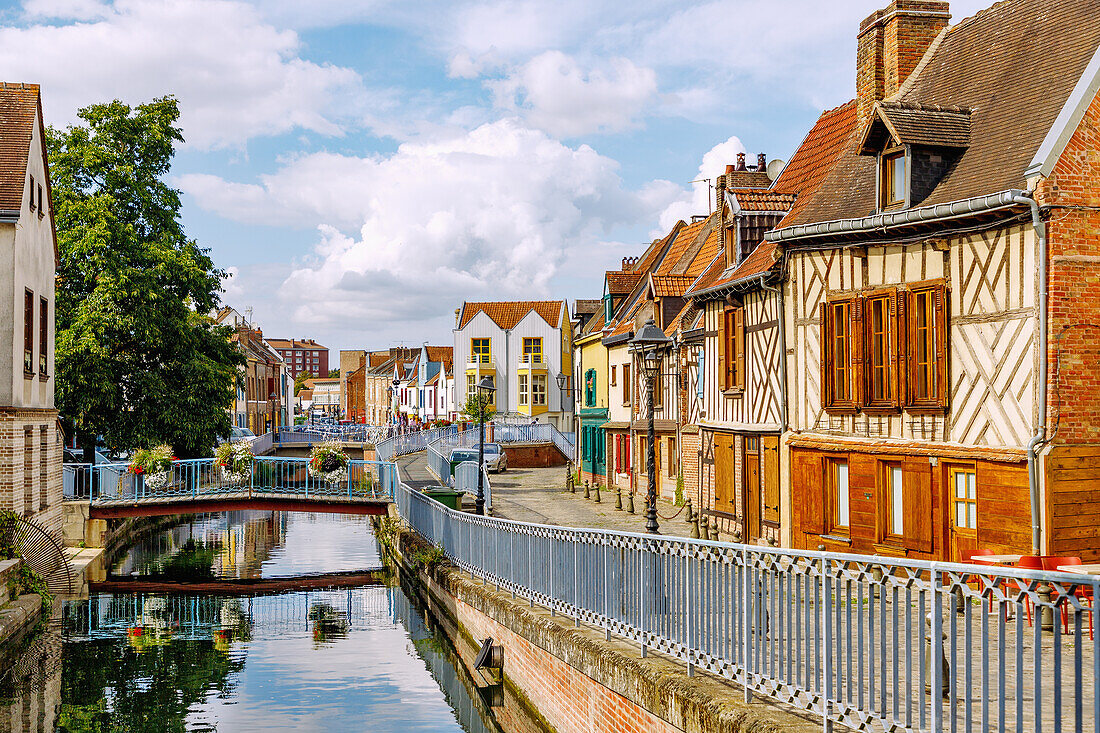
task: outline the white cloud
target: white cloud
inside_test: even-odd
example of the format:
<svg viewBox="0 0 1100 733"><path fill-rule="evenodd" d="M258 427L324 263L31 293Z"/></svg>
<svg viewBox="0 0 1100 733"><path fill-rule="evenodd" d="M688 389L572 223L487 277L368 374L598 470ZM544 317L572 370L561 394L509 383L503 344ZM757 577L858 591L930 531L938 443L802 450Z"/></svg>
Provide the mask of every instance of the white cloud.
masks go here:
<svg viewBox="0 0 1100 733"><path fill-rule="evenodd" d="M51 123L74 121L76 108L118 97L134 104L171 93L181 99L181 121L188 144L201 148L236 146L257 135L274 135L301 129L329 135L340 134L343 126L366 102L359 75L351 69L303 60L298 34L266 24L255 9L247 4L222 0L166 0L162 2L119 0L109 4L83 0L32 0L23 9L30 20L46 17L69 22L0 28L0 63L9 79L37 81L43 85L46 112Z"/></svg>
<svg viewBox="0 0 1100 733"><path fill-rule="evenodd" d="M201 205L246 222L286 216L317 225L321 237L312 254L300 261L281 287L280 296L293 322L321 327L341 323L354 330L388 327L396 333L423 330L425 322L447 316L462 299L555 297L554 280L564 261L583 259L597 267L613 264L623 253L619 246L601 246L617 230L646 221L684 191L668 182L656 182L637 192L624 189L616 163L584 145L573 148L511 119L483 125L465 134L404 144L390 157L361 157L318 154L300 157L255 184L234 184L211 177L184 177L177 183Z"/></svg>
<svg viewBox="0 0 1100 733"><path fill-rule="evenodd" d="M531 59L502 80L489 82L497 104L505 109L522 112L529 123L558 137L572 137L599 132L618 132L634 126L637 118L656 97L657 89L656 75L652 69L638 67L626 58L612 58L600 67L584 70L575 59L559 51L547 51Z"/></svg>
<svg viewBox="0 0 1100 733"><path fill-rule="evenodd" d="M690 221L691 215L706 214L712 211L714 193L712 187L718 175L724 173L727 165L736 163L738 153L747 152L745 147L737 136L731 136L727 140L712 147L703 157L690 192L684 192L665 207L658 217L658 227L652 232L653 236L664 236L678 220Z"/></svg>

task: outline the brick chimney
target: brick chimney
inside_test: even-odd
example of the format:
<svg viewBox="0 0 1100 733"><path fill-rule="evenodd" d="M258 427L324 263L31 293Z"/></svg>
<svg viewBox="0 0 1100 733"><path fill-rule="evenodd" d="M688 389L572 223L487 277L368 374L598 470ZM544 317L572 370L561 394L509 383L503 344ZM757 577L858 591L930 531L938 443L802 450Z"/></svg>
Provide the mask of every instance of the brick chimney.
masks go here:
<svg viewBox="0 0 1100 733"><path fill-rule="evenodd" d="M870 15L862 22L857 36L856 83L858 103L857 113L860 124L868 119L875 103L894 94L913 71L934 39L948 24L950 18L949 3L945 0L896 0L888 6Z"/></svg>
<svg viewBox="0 0 1100 733"><path fill-rule="evenodd" d="M746 171L746 160L745 153L738 153L737 156L736 168L734 169L737 171Z"/></svg>
<svg viewBox="0 0 1100 733"><path fill-rule="evenodd" d="M757 170L761 172L766 171L767 167L767 159L765 153L758 153L757 158Z"/></svg>

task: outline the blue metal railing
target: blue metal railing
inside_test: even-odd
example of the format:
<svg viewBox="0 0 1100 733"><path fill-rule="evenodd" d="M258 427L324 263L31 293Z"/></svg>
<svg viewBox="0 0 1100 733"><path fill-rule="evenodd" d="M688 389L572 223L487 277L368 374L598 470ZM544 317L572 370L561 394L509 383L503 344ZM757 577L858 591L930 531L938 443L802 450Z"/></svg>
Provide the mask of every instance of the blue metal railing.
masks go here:
<svg viewBox="0 0 1100 733"><path fill-rule="evenodd" d="M241 477L231 476L211 458L174 461L170 470L159 474L133 474L126 463L99 464L91 469L85 495L71 498L88 498L92 504L157 500L173 501L200 498L236 497L273 494L303 498L340 497L392 501L397 481L396 465L390 462L351 460L339 480L327 480L323 477L309 475L309 458L294 458L257 456L248 475Z"/></svg>

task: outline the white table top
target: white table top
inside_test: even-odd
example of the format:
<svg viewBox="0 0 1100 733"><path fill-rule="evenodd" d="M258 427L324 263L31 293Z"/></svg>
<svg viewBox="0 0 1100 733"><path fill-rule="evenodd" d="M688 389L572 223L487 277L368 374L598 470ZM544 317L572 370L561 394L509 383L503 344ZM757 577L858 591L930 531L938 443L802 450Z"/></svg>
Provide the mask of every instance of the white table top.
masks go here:
<svg viewBox="0 0 1100 733"><path fill-rule="evenodd" d="M1068 565L1058 566L1057 570L1062 572L1089 575L1100 575L1100 563L1092 564Z"/></svg>
<svg viewBox="0 0 1100 733"><path fill-rule="evenodd" d="M1003 555L980 555L972 556L970 560L972 563L987 564L1015 564L1021 559L1022 555L1016 554L1007 554Z"/></svg>

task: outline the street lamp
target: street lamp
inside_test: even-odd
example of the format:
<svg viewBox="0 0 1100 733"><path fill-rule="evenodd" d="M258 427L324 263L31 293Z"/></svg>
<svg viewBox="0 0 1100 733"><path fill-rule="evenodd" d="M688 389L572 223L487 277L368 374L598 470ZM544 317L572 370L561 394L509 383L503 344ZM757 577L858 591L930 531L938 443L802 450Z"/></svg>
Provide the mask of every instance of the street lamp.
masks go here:
<svg viewBox="0 0 1100 733"><path fill-rule="evenodd" d="M647 391L646 404L648 416L647 433L647 464L648 482L646 520L646 532L659 534L656 506L656 475L653 394L656 377L660 373L663 356L673 342L661 329L656 326L654 320L650 317L630 342L632 350L639 355L647 379Z"/></svg>
<svg viewBox="0 0 1100 733"><path fill-rule="evenodd" d="M475 514L484 515L484 462L485 414L488 404L491 404L493 396L496 390L492 377L486 376L478 383L476 388L478 409L479 427L479 452L478 473L477 494L475 504Z"/></svg>
<svg viewBox="0 0 1100 733"><path fill-rule="evenodd" d="M273 390L269 395L270 425L270 432L274 435L276 426L275 419L275 408L277 396Z"/></svg>

